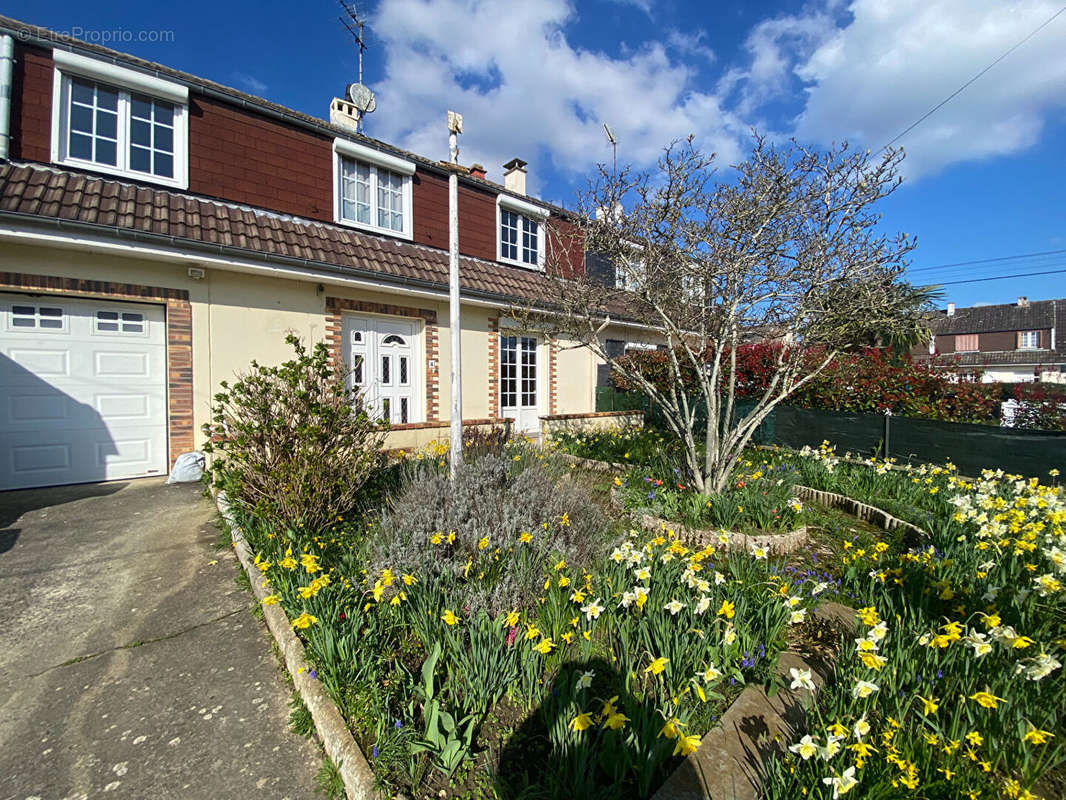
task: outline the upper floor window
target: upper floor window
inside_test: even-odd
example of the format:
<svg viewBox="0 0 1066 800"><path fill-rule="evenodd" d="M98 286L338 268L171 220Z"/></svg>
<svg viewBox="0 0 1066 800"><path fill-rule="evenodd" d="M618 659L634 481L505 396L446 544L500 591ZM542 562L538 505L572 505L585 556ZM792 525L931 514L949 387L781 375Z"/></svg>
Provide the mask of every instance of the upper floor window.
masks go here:
<svg viewBox="0 0 1066 800"><path fill-rule="evenodd" d="M548 211L532 204L507 195L499 195L497 203L498 235L498 260L536 269L543 269L546 248L544 224L548 216Z"/></svg>
<svg viewBox="0 0 1066 800"><path fill-rule="evenodd" d="M1018 335L1018 345L1019 349L1039 349L1041 346L1041 341L1040 331L1020 331Z"/></svg>
<svg viewBox="0 0 1066 800"><path fill-rule="evenodd" d="M52 149L53 161L182 188L187 187L187 87L110 64L56 49Z"/></svg>
<svg viewBox="0 0 1066 800"><path fill-rule="evenodd" d="M413 163L347 140L337 139L334 144L336 186L335 219L339 222L407 238L411 238L411 177L415 169Z"/></svg>
<svg viewBox="0 0 1066 800"><path fill-rule="evenodd" d="M979 350L979 339L978 334L955 335L955 350L958 352L975 352Z"/></svg>

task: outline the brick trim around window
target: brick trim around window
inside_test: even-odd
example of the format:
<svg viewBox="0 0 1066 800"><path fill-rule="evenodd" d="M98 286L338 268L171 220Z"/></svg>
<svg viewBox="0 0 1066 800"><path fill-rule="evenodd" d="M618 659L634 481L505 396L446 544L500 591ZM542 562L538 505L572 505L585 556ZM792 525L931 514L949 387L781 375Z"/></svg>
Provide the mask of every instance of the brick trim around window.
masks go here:
<svg viewBox="0 0 1066 800"><path fill-rule="evenodd" d="M168 463L172 466L178 455L195 449L195 435L193 417L193 371L191 306L187 290L103 281L95 281L53 276L0 272L0 289L16 291L38 291L62 295L73 295L164 304L167 345L168 395Z"/></svg>
<svg viewBox="0 0 1066 800"><path fill-rule="evenodd" d="M497 419L500 415L500 396L499 351L500 344L499 325L499 316L489 316L488 323L488 404L490 417Z"/></svg>
<svg viewBox="0 0 1066 800"><path fill-rule="evenodd" d="M439 331L436 311L434 310L326 296L326 342L334 363L343 363L342 338L342 316L344 312L365 313L413 318L421 318L425 324L425 390L426 422L431 423L439 420Z"/></svg>
<svg viewBox="0 0 1066 800"><path fill-rule="evenodd" d="M558 408L558 388L557 341L552 338L548 338L549 374L549 415L553 415L557 414Z"/></svg>

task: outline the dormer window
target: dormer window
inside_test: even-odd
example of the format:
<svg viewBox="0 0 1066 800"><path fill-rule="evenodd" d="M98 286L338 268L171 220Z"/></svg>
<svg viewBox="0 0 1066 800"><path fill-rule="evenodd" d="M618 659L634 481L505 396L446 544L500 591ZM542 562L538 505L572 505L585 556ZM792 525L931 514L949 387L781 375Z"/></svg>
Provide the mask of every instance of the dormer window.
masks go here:
<svg viewBox="0 0 1066 800"><path fill-rule="evenodd" d="M415 171L414 163L342 138L334 141L335 177L335 220L340 223L411 239L411 177Z"/></svg>
<svg viewBox="0 0 1066 800"><path fill-rule="evenodd" d="M122 67L57 49L54 53L55 67L52 159L57 163L183 188L187 188L187 90L185 86Z"/></svg>
<svg viewBox="0 0 1066 800"><path fill-rule="evenodd" d="M1034 349L1040 349L1041 345L1041 340L1040 331L1022 331L1018 332L1018 348L1027 350Z"/></svg>
<svg viewBox="0 0 1066 800"><path fill-rule="evenodd" d="M548 217L548 212L543 208L507 195L499 195L497 203L498 239L497 257L500 261L534 269L543 270L545 253L545 233L544 224Z"/></svg>

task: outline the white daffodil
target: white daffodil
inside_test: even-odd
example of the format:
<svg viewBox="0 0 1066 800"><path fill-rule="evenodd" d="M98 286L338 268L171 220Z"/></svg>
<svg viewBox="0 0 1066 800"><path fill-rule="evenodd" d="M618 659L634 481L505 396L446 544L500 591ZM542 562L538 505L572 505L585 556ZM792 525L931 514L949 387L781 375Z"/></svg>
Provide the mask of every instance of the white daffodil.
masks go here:
<svg viewBox="0 0 1066 800"><path fill-rule="evenodd" d="M720 585L726 583L726 576L718 571L714 571L714 581L715 585Z"/></svg>
<svg viewBox="0 0 1066 800"><path fill-rule="evenodd" d="M828 588L829 584L826 582L819 582L811 589L811 595L816 596L822 593Z"/></svg>
<svg viewBox="0 0 1066 800"><path fill-rule="evenodd" d="M835 735L828 736L824 746L819 747L819 755L825 761L831 760L835 755L841 751L842 747L841 742L844 737Z"/></svg>
<svg viewBox="0 0 1066 800"><path fill-rule="evenodd" d="M815 685L812 679L812 674L811 670L801 670L793 667L789 669L789 674L792 679L790 686L791 689L806 689L810 691L815 691Z"/></svg>
<svg viewBox="0 0 1066 800"><path fill-rule="evenodd" d="M805 622L807 613L807 609L802 609L793 610L790 616L789 623L790 625L801 624Z"/></svg>
<svg viewBox="0 0 1066 800"><path fill-rule="evenodd" d="M833 800L837 800L841 796L847 793L857 785L859 781L855 778L856 766L850 766L839 776L826 777L822 779L823 784L833 787Z"/></svg>
<svg viewBox="0 0 1066 800"><path fill-rule="evenodd" d="M636 579L642 581L646 581L650 579L651 573L650 568L646 567L640 567L634 571Z"/></svg>
<svg viewBox="0 0 1066 800"><path fill-rule="evenodd" d="M860 741L870 732L871 727L867 721L865 714L858 720L857 720L853 728L853 733L856 739Z"/></svg>
<svg viewBox="0 0 1066 800"><path fill-rule="evenodd" d="M701 595L700 599L695 606L694 610L697 615L701 615L709 609L711 602L709 598L705 595Z"/></svg>
<svg viewBox="0 0 1066 800"><path fill-rule="evenodd" d="M668 611L671 615L676 616L679 612L685 608L685 604L675 599L673 599L664 606L664 609Z"/></svg>
<svg viewBox="0 0 1066 800"><path fill-rule="evenodd" d="M711 683L716 681L722 677L723 673L718 670L712 661L707 668L699 675L705 683Z"/></svg>
<svg viewBox="0 0 1066 800"><path fill-rule="evenodd" d="M578 690L586 689L591 687L595 673L592 669L583 673L579 678L576 685Z"/></svg>
<svg viewBox="0 0 1066 800"><path fill-rule="evenodd" d="M790 751L799 755L803 760L807 760L818 753L819 745L814 741L810 735L804 735L798 743L794 744L789 747Z"/></svg>
<svg viewBox="0 0 1066 800"><path fill-rule="evenodd" d="M867 632L867 636L866 638L875 642L879 642L887 635L888 629L887 622L881 621Z"/></svg>
<svg viewBox="0 0 1066 800"><path fill-rule="evenodd" d="M853 697L865 699L874 693L878 691L880 687L875 683L863 680L858 680L852 690Z"/></svg>
<svg viewBox="0 0 1066 800"><path fill-rule="evenodd" d="M581 611L585 614L589 621L597 619L604 610L604 606L600 603L600 598L596 598L587 605L581 607Z"/></svg>

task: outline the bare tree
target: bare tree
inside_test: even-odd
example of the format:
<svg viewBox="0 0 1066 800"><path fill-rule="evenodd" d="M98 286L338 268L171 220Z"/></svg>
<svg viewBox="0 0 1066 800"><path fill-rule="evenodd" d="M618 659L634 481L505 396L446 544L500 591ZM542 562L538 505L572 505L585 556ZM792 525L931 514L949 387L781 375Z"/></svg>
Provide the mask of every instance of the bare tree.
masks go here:
<svg viewBox="0 0 1066 800"><path fill-rule="evenodd" d="M580 199L579 235L589 256L614 269L617 280L552 268L575 245L553 230L548 254L551 291L537 307L515 308L515 314L589 348L660 407L669 426L682 443L685 462L700 492L721 492L752 435L772 409L821 371L839 352L868 340L871 329L883 336L904 335L917 324L912 288L900 278L913 239L881 232L875 204L899 187L902 151L890 150L877 158L840 144L822 153L793 142L777 147L756 133L749 157L719 181L713 158L698 151L690 138L667 147L656 169L646 172L600 169ZM665 348L668 378L646 374L640 360L621 359L607 348L604 333L611 321L640 322ZM755 337L778 341L770 378L750 409L738 412L738 348ZM542 314L548 303L556 313Z"/></svg>

